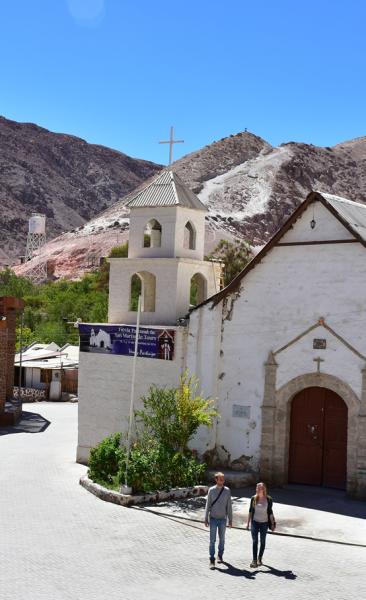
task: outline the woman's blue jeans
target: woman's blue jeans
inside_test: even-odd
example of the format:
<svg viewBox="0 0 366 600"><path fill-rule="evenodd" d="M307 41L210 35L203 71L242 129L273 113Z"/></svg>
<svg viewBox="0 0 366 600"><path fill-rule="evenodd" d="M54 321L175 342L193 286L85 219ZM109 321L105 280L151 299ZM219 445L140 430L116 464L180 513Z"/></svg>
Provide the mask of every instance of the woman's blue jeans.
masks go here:
<svg viewBox="0 0 366 600"><path fill-rule="evenodd" d="M209 548L210 560L214 560L215 556L215 552L216 534L218 530L219 541L218 548L218 556L222 557L224 552L225 537L226 525L226 518L220 519L214 518L210 516L210 541Z"/></svg>
<svg viewBox="0 0 366 600"><path fill-rule="evenodd" d="M253 520L251 524L251 532L253 543L253 560L257 561L258 555L258 533L260 536L260 541L259 558L261 559L263 555L265 548L265 544L268 527L268 522L260 523Z"/></svg>

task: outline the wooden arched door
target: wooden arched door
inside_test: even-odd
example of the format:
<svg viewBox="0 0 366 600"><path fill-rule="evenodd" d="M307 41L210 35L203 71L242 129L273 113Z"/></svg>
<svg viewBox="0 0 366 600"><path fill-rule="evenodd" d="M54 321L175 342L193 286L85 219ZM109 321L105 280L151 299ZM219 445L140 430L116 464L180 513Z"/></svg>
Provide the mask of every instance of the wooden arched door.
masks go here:
<svg viewBox="0 0 366 600"><path fill-rule="evenodd" d="M341 397L329 389L317 387L311 387L303 390L294 397L292 402L289 459L289 482L316 485L320 485L342 489L346 488L347 436L347 407Z"/></svg>

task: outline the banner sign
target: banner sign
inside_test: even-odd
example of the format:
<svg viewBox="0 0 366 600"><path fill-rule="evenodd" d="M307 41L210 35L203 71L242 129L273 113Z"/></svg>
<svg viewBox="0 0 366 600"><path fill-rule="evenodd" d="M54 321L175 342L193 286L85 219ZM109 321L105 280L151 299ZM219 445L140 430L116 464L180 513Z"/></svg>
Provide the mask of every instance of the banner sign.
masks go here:
<svg viewBox="0 0 366 600"><path fill-rule="evenodd" d="M99 325L79 324L80 346L80 352L88 352L108 354L133 356L135 346L136 330L136 326L118 325ZM139 335L137 356L141 357L168 360L174 360L175 330L159 329L147 327L140 327Z"/></svg>

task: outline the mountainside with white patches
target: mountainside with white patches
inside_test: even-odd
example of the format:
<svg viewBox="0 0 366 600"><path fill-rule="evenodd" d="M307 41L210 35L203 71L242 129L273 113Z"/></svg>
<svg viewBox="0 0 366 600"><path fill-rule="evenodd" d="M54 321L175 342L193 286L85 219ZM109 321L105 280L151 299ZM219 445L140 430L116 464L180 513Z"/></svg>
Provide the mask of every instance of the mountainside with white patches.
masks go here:
<svg viewBox="0 0 366 600"><path fill-rule="evenodd" d="M206 250L210 251L220 239L246 239L253 245L264 245L311 190L315 189L362 202L366 199L366 137L360 138L331 147L317 147L312 145L292 142L274 148L264 140L249 132L243 132L213 143L176 161L172 167L188 187L193 190L208 207L206 242ZM137 188L87 223L47 244L39 260L47 260L51 266L51 272L57 277L76 277L95 266L101 256L105 256L112 247L128 238L128 212L125 206L128 200L151 180L151 177ZM16 272L27 273L28 266L23 264Z"/></svg>

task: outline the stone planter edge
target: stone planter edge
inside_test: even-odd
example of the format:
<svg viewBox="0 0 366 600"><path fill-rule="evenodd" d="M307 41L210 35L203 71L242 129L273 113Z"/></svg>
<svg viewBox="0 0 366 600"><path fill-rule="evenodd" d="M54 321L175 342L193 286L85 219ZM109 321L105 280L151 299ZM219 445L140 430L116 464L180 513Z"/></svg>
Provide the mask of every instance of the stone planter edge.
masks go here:
<svg viewBox="0 0 366 600"><path fill-rule="evenodd" d="M167 491L160 491L139 495L125 495L102 486L94 482L85 475L79 479L80 485L93 494L102 500L124 506L129 506L146 503L156 503L162 501L168 500L202 496L207 494L209 487L204 485L200 485L184 488L174 488Z"/></svg>

